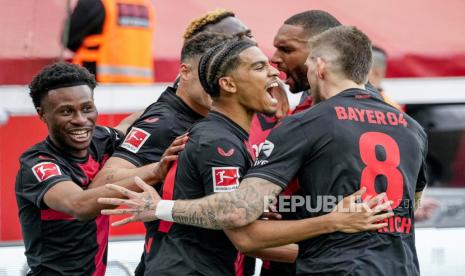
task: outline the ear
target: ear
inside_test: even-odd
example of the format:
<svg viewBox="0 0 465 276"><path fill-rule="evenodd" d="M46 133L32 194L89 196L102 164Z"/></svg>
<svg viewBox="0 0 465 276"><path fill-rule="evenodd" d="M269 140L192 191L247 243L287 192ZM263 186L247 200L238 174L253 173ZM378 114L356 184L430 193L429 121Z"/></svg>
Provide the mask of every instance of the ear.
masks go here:
<svg viewBox="0 0 465 276"><path fill-rule="evenodd" d="M316 61L317 64L316 69L316 73L318 78L322 80L324 80L326 76L326 72L327 66L326 62L321 58L319 56Z"/></svg>
<svg viewBox="0 0 465 276"><path fill-rule="evenodd" d="M184 63L180 65L180 77L185 81L189 79L190 78L190 74L192 71L190 65Z"/></svg>
<svg viewBox="0 0 465 276"><path fill-rule="evenodd" d="M236 93L237 91L237 87L234 81L231 77L227 76L223 77L222 77L217 81L219 81L219 85L221 89L229 93Z"/></svg>
<svg viewBox="0 0 465 276"><path fill-rule="evenodd" d="M45 116L44 118L45 113L44 112L43 107L36 107L36 111L40 119L41 120L46 123Z"/></svg>

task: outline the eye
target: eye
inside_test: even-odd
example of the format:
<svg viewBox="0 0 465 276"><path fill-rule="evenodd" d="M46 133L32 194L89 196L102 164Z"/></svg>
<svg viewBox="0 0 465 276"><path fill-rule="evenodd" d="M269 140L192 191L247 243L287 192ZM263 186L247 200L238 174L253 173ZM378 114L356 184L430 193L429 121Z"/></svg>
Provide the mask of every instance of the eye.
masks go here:
<svg viewBox="0 0 465 276"><path fill-rule="evenodd" d="M82 110L84 111L82 112L89 113L90 113L94 111L94 106L90 105L85 105L87 106L84 106Z"/></svg>
<svg viewBox="0 0 465 276"><path fill-rule="evenodd" d="M67 116L67 115L71 115L73 111L72 110L71 108L63 108L60 112L60 114Z"/></svg>

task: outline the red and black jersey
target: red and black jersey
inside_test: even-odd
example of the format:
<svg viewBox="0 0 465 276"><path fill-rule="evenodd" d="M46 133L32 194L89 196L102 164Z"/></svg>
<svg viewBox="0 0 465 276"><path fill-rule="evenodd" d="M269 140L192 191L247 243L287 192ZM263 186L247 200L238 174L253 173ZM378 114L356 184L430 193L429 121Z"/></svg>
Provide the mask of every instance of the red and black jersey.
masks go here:
<svg viewBox="0 0 465 276"><path fill-rule="evenodd" d="M174 140L177 137L187 132L190 127L204 116L195 112L176 95L176 90L169 86L161 95L159 99L148 107L143 113L131 126L122 144L118 147L113 156L124 159L138 167L160 161L164 152ZM145 222L146 231L145 244L145 251L138 267L137 272L141 274L145 266L154 259L158 251L157 248L164 233L158 231L159 221ZM154 187L159 193L162 185L155 185Z"/></svg>
<svg viewBox="0 0 465 276"><path fill-rule="evenodd" d="M385 191L389 199L394 201L393 208L395 216L386 220L389 226L376 232L366 232L354 234L334 233L303 241L299 245L300 250L297 262L297 274L320 275L419 275L419 270L414 241L414 194L426 186L426 167L427 137L420 125L407 115L387 104L377 95L372 92L358 89L348 89L333 97L314 106L308 110L286 118L272 130L265 143L254 166L245 177L259 177L270 181L284 188L296 176L307 200L306 217L315 217L327 213L333 205L323 203L349 195L363 186L367 188L366 196L372 196Z"/></svg>
<svg viewBox="0 0 465 276"><path fill-rule="evenodd" d="M164 182L162 195L164 199L191 199L200 198L217 192L229 192L237 189L243 176L253 163L251 149L248 145L248 135L246 131L227 117L217 112L210 112L208 116L193 126L189 133L189 139L184 150L180 153L176 167L172 168ZM166 232L155 258L146 269L146 275L235 275L235 262L238 252L223 231L212 230L174 223L162 222L159 226Z"/></svg>
<svg viewBox="0 0 465 276"><path fill-rule="evenodd" d="M79 221L67 214L56 211L47 207L43 200L45 193L56 184L65 181L72 181L85 190L121 141L121 134L115 129L97 126L94 131L92 141L88 150L88 156L84 158L75 158L58 149L49 138L37 144L25 152L20 158L20 168L16 181L16 196L28 264L31 269L30 275L105 275L107 247L109 224L108 216L99 216L94 219L86 221Z"/></svg>

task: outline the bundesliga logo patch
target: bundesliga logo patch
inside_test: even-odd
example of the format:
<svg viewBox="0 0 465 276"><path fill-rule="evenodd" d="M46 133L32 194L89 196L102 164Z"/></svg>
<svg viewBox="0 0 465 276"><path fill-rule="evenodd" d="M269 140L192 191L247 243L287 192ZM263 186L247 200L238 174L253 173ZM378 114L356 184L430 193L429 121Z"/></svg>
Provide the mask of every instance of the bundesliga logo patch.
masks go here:
<svg viewBox="0 0 465 276"><path fill-rule="evenodd" d="M213 167L212 172L214 192L229 192L234 190L239 187L239 167Z"/></svg>
<svg viewBox="0 0 465 276"><path fill-rule="evenodd" d="M137 153L140 148L142 147L146 140L150 137L149 133L141 129L133 127L126 137L122 145L120 146L122 147L130 151L130 152Z"/></svg>
<svg viewBox="0 0 465 276"><path fill-rule="evenodd" d="M44 162L36 165L32 167L32 170L34 175L38 180L40 182L44 181L51 177L61 175L61 171L57 165L51 162Z"/></svg>

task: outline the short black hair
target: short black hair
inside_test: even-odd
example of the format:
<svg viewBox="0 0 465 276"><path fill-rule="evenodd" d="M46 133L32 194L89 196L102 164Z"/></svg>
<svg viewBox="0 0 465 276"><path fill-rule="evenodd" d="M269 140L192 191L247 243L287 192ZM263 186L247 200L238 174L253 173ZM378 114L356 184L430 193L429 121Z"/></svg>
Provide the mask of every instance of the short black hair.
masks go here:
<svg viewBox="0 0 465 276"><path fill-rule="evenodd" d="M82 85L88 85L93 90L97 84L94 76L88 70L81 66L65 62L58 62L51 65L45 66L33 79L29 85L30 92L29 94L32 99L33 103L36 108L41 106L41 102L43 98L50 90L67 87Z"/></svg>
<svg viewBox="0 0 465 276"><path fill-rule="evenodd" d="M187 59L192 58L199 57L209 50L215 46L233 38L232 36L227 36L222 34L210 32L202 32L198 34L185 41L181 53L181 62L185 62Z"/></svg>
<svg viewBox="0 0 465 276"><path fill-rule="evenodd" d="M341 24L336 18L327 12L319 10L310 10L308 11L302 12L294 15L287 19L284 23L285 24L297 26L301 26L308 37L311 37L327 30L334 27L340 26Z"/></svg>
<svg viewBox="0 0 465 276"><path fill-rule="evenodd" d="M202 86L207 93L212 97L219 97L220 93L219 79L235 69L240 64L239 54L246 49L257 45L256 43L248 39L244 38L245 39L234 39L218 45L211 49L200 58L198 70L199 79Z"/></svg>

